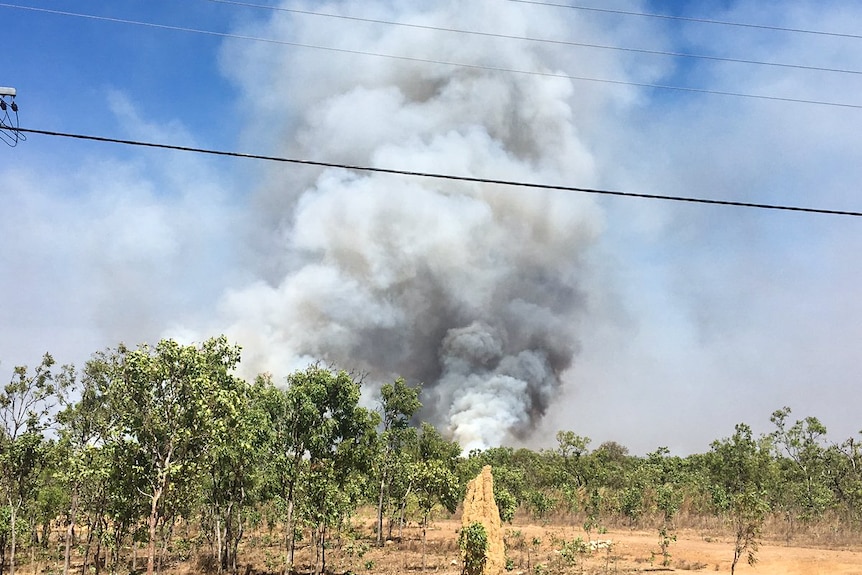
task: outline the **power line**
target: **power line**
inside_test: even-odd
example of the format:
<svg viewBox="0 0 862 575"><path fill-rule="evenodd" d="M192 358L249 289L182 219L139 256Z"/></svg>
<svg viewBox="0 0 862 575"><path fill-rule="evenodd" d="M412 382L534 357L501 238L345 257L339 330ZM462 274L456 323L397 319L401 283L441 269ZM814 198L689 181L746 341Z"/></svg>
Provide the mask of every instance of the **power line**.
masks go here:
<svg viewBox="0 0 862 575"><path fill-rule="evenodd" d="M788 63L735 58L700 54L636 48L544 38L539 38L463 29L410 23L397 21L329 13L244 2L236 0L206 0L215 3L288 13L394 26L416 29L509 40L515 40L527 42L625 52L649 55L704 60L721 62L764 66L833 73L862 75L862 71L842 68L834 68Z"/></svg>
<svg viewBox="0 0 862 575"><path fill-rule="evenodd" d="M568 79L574 81L600 83L614 85L674 91L741 98L853 109L862 109L862 104L776 96L651 83L578 76L560 73L524 70L430 59L317 45L222 32L103 16L91 15L51 9L23 6L0 2L0 7L10 8L117 23L136 25L166 30L200 34L224 38L263 42L279 45L406 61L488 71Z"/></svg>
<svg viewBox="0 0 862 575"><path fill-rule="evenodd" d="M827 31L758 24L710 19L631 11L564 4L535 0L507 0L511 2L536 5L612 14L682 21L697 23L738 27L765 30L795 33L825 36L843 38L862 39L862 35L858 34L842 33Z"/></svg>
<svg viewBox="0 0 862 575"><path fill-rule="evenodd" d="M598 195L659 200L724 206L845 216L862 217L862 211L853 211L735 201L657 194L652 194L537 183L514 180L507 180L398 169L346 164L334 162L263 155L142 141L27 128L17 128L17 132L125 145L189 152L219 156L251 159L366 172L434 179L557 191L582 193Z"/></svg>

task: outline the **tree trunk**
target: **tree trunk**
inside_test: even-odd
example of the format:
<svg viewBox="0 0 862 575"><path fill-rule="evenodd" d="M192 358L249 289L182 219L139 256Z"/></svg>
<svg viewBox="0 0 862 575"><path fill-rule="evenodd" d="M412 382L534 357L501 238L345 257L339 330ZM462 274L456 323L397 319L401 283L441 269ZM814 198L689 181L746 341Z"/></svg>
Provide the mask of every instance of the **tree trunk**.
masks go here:
<svg viewBox="0 0 862 575"><path fill-rule="evenodd" d="M215 529L216 535L216 551L217 573L221 574L223 569L223 564L222 560L223 556L222 547L222 537L220 517L216 514L219 513L216 511Z"/></svg>
<svg viewBox="0 0 862 575"><path fill-rule="evenodd" d="M325 523L321 526L320 535L320 554L321 558L319 575L323 575L325 573L326 555L325 539L326 537L326 525Z"/></svg>
<svg viewBox="0 0 862 575"><path fill-rule="evenodd" d="M385 472L382 472L378 502L377 517L377 545L382 548L384 544L383 539L383 510L384 502L385 480L386 482Z"/></svg>
<svg viewBox="0 0 862 575"><path fill-rule="evenodd" d="M158 516L158 505L162 492L162 486L156 489L151 497L151 509L148 521L148 536L147 561L147 575L154 575L155 570L156 540L156 535Z"/></svg>
<svg viewBox="0 0 862 575"><path fill-rule="evenodd" d="M82 563L81 574L86 575L89 562L89 555L92 543L93 535L96 530L93 527L93 520L92 516L88 514L87 521L87 538L82 558Z"/></svg>
<svg viewBox="0 0 862 575"><path fill-rule="evenodd" d="M423 519L422 542L422 572L424 573L426 569L426 553L427 531L428 513L425 513Z"/></svg>
<svg viewBox="0 0 862 575"><path fill-rule="evenodd" d="M12 504L11 497L10 499L10 527L11 531L10 560L10 566L9 571L10 575L15 575L16 547L16 522L18 507Z"/></svg>
<svg viewBox="0 0 862 575"><path fill-rule="evenodd" d="M98 527L96 543L96 549L93 555L95 571L95 575L100 575L102 561L101 556L103 526L101 518L98 523Z"/></svg>
<svg viewBox="0 0 862 575"><path fill-rule="evenodd" d="M232 541L232 572L236 575L238 572L238 564L237 560L238 556L238 546L241 539L244 533L244 527L241 521L239 510L237 513L237 518L238 532L235 536Z"/></svg>
<svg viewBox="0 0 862 575"><path fill-rule="evenodd" d="M407 500L412 490L412 483L408 485L408 488L402 500L402 503L400 508L399 519L398 538L400 542L402 540L404 520L406 509Z"/></svg>
<svg viewBox="0 0 862 575"><path fill-rule="evenodd" d="M286 519L285 526L285 539L287 555L287 560L285 566L285 575L289 575L293 569L295 547L294 524L294 494L295 480L292 480L289 487Z"/></svg>

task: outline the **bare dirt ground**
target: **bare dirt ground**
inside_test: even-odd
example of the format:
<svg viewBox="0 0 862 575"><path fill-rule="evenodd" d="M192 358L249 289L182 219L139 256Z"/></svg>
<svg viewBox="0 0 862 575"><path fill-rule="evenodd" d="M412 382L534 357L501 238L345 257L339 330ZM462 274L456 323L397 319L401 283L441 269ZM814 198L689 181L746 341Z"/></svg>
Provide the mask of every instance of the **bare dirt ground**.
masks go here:
<svg viewBox="0 0 862 575"><path fill-rule="evenodd" d="M606 573L691 572L730 573L733 551L733 541L728 534L705 534L692 530L680 530L669 550L671 557L669 567L663 567L658 543L659 537L656 531L613 529L601 534L592 533L591 539L611 540L613 544L610 550L598 550L582 557L579 564L564 566L558 552L561 540L588 539L587 534L580 529L558 525L541 526L517 521L512 525L506 525L503 530L508 533L509 557L514 564L512 574L519 575L566 573ZM744 557L737 565L736 573L740 575L862 575L862 533L857 544L838 549L808 548L797 542L792 544L780 541L764 541L757 554L758 562L753 566L748 565ZM376 575L423 572L422 557L421 528L410 526L401 541L390 541L384 549L371 548L361 557L350 557L335 551L330 554L328 561L334 572ZM460 571L457 531L460 527L460 519L435 521L428 531L425 571L442 575L459 575ZM359 522L360 531L370 533L373 521ZM519 540L521 544L512 545L513 540ZM534 539L542 541L534 546Z"/></svg>
<svg viewBox="0 0 862 575"><path fill-rule="evenodd" d="M593 532L589 536L580 528L559 524L540 525L517 519L510 525L504 525L513 575L662 573L668 572L730 573L733 549L731 536L716 529L678 530L676 541L670 545L670 566L662 566L658 532L653 530L610 529L600 534ZM373 542L374 518L361 516L354 520L355 539L336 542L327 552L327 572L332 574L385 575L430 573L438 575L460 575L460 557L457 541L460 518L437 520L428 528L426 551L423 564L422 529L413 523L405 529L400 540L388 541L384 548L375 548ZM862 575L862 534L851 534L850 543L836 544L830 548L807 546L805 538L799 537L792 541L765 539L757 555L759 560L755 566L748 565L743 557L737 566L736 573L742 575ZM281 573L281 550L278 545L279 536L271 537L259 531L246 536L240 550L240 575L276 575ZM563 541L571 541L579 537L585 540L611 540L613 544L610 550L601 549L579 556L576 564L566 564L558 552ZM163 575L200 575L216 572L207 568L208 549L191 551L189 561L169 564L162 569ZM20 565L20 575L49 575L61 572L62 565L50 562ZM298 573L310 573L314 564L310 549L300 546L295 559ZM82 572L79 556L72 566L74 574ZM139 552L137 572L141 573L144 566Z"/></svg>

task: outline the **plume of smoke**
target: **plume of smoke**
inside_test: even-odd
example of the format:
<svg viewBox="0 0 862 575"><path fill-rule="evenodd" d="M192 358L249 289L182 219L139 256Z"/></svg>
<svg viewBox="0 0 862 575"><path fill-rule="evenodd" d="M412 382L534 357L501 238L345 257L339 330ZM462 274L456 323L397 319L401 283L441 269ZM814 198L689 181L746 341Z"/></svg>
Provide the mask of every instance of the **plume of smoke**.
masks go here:
<svg viewBox="0 0 862 575"><path fill-rule="evenodd" d="M448 430L466 448L490 446L528 433L545 411L576 354L578 320L586 305L582 286L585 254L601 230L601 215L591 199L582 196L510 187L323 169L273 173L260 195L261 217L271 261L261 268L261 280L226 295L221 308L232 324L229 333L246 347L246 364L281 375L315 357L382 378L400 375L424 383L425 417ZM349 58L329 55L326 66L305 55L252 53L246 48L226 52L225 60L243 85L264 81L274 88L259 104L258 115L272 119L274 108L290 108L279 127L281 149L295 155L348 163L514 180L591 182L593 161L578 137L577 95L568 79L359 56ZM270 22L267 34L287 34L298 42L541 72L555 72L553 53L526 42L495 42L479 37L440 38L430 31L392 27L363 28L350 21L330 23L345 28L339 33L300 18L279 15ZM516 3L437 2L420 9L414 2L365 2L329 4L324 10L445 27L501 30L514 34L553 35L561 24L527 15Z"/></svg>

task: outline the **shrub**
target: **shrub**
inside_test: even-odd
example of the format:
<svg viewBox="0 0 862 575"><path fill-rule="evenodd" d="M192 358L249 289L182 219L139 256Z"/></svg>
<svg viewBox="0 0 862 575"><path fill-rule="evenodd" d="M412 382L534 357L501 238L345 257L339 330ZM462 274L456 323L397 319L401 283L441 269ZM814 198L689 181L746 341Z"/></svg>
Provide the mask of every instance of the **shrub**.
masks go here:
<svg viewBox="0 0 862 575"><path fill-rule="evenodd" d="M488 544L487 533L484 526L478 522L474 522L462 529L459 535L459 546L461 550L464 562L462 571L462 575L482 575L486 561L486 553Z"/></svg>

